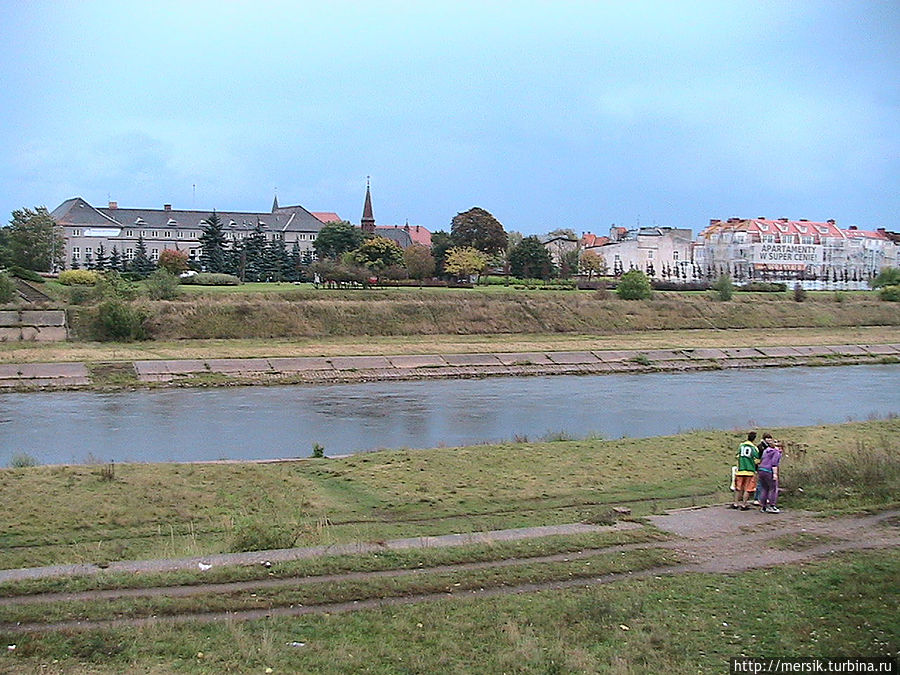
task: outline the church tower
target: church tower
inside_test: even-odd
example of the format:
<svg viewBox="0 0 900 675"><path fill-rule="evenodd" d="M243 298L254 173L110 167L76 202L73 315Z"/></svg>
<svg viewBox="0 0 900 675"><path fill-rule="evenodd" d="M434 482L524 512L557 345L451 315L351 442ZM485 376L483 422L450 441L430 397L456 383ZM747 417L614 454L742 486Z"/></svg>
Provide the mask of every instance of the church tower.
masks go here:
<svg viewBox="0 0 900 675"><path fill-rule="evenodd" d="M375 220L372 207L370 191L369 177L367 177L367 183L365 199L363 212L360 224L363 233L374 235L375 231Z"/></svg>

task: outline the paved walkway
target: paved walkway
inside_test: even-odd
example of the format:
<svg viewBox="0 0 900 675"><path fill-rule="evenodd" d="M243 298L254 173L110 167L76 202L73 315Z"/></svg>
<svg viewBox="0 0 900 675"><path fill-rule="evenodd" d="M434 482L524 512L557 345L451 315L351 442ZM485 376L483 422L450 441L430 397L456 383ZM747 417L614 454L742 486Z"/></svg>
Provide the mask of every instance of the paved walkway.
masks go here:
<svg viewBox="0 0 900 675"><path fill-rule="evenodd" d="M504 375L595 374L654 370L683 371L716 368L734 368L802 365L827 359L832 363L869 363L887 356L900 358L900 344L845 344L847 345L740 348L568 351L538 352L367 356L134 361L132 365L138 381L148 383L191 384L192 380L213 374L233 381L250 383L358 381L477 377ZM0 387L70 387L89 386L92 382L88 367L83 363L0 364Z"/></svg>

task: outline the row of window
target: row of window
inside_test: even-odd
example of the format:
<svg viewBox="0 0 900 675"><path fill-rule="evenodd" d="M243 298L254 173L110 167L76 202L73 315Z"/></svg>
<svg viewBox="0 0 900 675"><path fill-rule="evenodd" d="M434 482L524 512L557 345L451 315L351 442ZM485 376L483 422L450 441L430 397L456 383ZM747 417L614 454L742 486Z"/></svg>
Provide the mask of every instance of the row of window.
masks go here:
<svg viewBox="0 0 900 675"><path fill-rule="evenodd" d="M162 231L162 238L159 230L140 230L140 237L155 239L172 237L172 231ZM196 231L176 231L176 238L183 239L199 239L201 233ZM240 233L226 233L226 237L235 240L242 240L251 236L251 233L242 232ZM264 235L267 241L284 240L284 233L280 232L275 233L268 233ZM316 238L316 234L312 233L299 233L296 240L307 240L312 241ZM72 229L69 236L76 237L82 236L83 232L81 229ZM135 237L135 230L124 230L124 237Z"/></svg>
<svg viewBox="0 0 900 675"><path fill-rule="evenodd" d="M133 248L125 248L123 254L125 259L129 260L134 258L135 253ZM72 252L72 260L81 260L81 252L80 247L73 247ZM93 247L85 247L84 254L85 259L89 260L94 257ZM160 251L158 248L152 248L149 252L150 258L154 260L159 259ZM199 249L189 249L189 257L193 259L199 255Z"/></svg>

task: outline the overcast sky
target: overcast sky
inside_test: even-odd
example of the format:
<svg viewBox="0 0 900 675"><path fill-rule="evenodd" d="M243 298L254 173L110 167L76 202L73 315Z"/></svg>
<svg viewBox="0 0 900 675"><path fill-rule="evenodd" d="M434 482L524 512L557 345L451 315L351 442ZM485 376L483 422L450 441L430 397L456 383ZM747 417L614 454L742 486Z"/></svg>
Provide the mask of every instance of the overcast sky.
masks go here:
<svg viewBox="0 0 900 675"><path fill-rule="evenodd" d="M73 195L102 206L111 198L124 207L269 210L276 188L279 202L337 214L358 224L370 174L376 222L448 229L452 216L473 206L487 208L509 229L536 234L558 227L604 234L612 223L703 228L711 217L835 218L841 226L900 228L900 1L592 2L389 2L230 2L0 1L0 209L4 223L15 208L45 205L51 209Z"/></svg>

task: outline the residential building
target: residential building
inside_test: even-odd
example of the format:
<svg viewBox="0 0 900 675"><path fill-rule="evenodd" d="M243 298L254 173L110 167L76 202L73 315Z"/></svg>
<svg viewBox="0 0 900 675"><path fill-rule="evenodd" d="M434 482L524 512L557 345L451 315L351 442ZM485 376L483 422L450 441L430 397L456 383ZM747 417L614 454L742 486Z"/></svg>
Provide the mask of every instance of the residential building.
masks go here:
<svg viewBox="0 0 900 675"><path fill-rule="evenodd" d="M657 227L641 227L629 230L615 225L610 228L609 236L605 237L584 233L581 240L583 251L591 250L603 256L610 273L620 274L636 268L653 278L661 278L674 269L687 270L692 262L692 231L687 228ZM686 270L682 277L687 278Z"/></svg>
<svg viewBox="0 0 900 675"><path fill-rule="evenodd" d="M76 264L84 266L97 257L100 246L107 257L114 247L126 261L134 256L138 240L142 238L149 256L156 261L164 249L187 251L190 260L198 261L200 257L200 237L206 220L214 211L173 209L168 203L161 209L120 208L114 200L104 207L95 207L79 196L64 202L50 214L62 229L66 244L66 266ZM289 250L296 242L301 252L312 251L313 243L324 222L301 206L279 206L276 197L270 212L244 212L216 211L228 240L232 243L248 237L257 227L261 228L267 241L283 240Z"/></svg>

